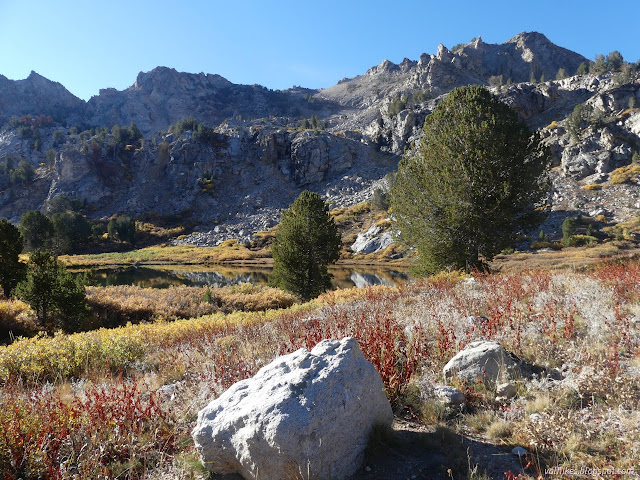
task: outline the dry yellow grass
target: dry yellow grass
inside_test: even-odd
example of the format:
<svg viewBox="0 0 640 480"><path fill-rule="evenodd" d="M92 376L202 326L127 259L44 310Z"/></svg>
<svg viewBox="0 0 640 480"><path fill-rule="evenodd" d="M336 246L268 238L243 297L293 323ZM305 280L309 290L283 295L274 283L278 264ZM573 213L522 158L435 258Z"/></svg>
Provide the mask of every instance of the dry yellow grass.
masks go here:
<svg viewBox="0 0 640 480"><path fill-rule="evenodd" d="M200 264L211 264L227 262L246 262L261 261L269 256L269 252L261 250L253 251L243 244L239 244L234 240L228 240L215 247L199 247L187 245L172 246L160 245L127 252L80 255L64 255L59 257L60 261L68 267L84 267L135 264L183 264L187 265Z"/></svg>
<svg viewBox="0 0 640 480"><path fill-rule="evenodd" d="M636 217L612 226L606 227L603 230L608 233L615 235L618 231L622 231L624 236L626 239L630 238L630 234L640 234L640 217Z"/></svg>
<svg viewBox="0 0 640 480"><path fill-rule="evenodd" d="M144 288L126 285L105 287L87 287L87 299L94 313L100 317L102 326L113 326L122 325L128 322L136 323L153 320L173 320L179 318L196 317L221 311L227 312L238 311L264 311L264 310L290 307L296 300L295 296L278 289L248 284L242 284L222 288L192 287L182 286L163 289Z"/></svg>
<svg viewBox="0 0 640 480"><path fill-rule="evenodd" d="M640 254L640 248L629 242L609 242L588 247L567 247L560 250L555 250L528 252L518 252L508 255L497 255L491 263L491 268L502 272L513 272L534 269L565 270L573 270L597 263L607 258L620 258L629 257Z"/></svg>
<svg viewBox="0 0 640 480"><path fill-rule="evenodd" d="M8 299L0 298L0 342L8 340L13 337L34 335L39 329L34 310L30 308L28 304L16 299Z"/></svg>

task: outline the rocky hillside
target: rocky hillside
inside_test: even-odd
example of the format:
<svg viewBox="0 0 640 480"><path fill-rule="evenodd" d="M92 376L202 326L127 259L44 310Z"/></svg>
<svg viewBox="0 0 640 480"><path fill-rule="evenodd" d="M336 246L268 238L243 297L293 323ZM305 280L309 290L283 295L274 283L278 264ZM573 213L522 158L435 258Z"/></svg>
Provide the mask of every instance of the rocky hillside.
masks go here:
<svg viewBox="0 0 640 480"><path fill-rule="evenodd" d="M554 211L545 227L553 231L569 212L599 213L621 222L639 209L634 156L640 149L640 80L635 66L619 64L588 74L590 60L555 45L540 33L522 33L500 45L485 44L480 37L449 49L440 44L435 55L424 54L416 61L405 59L399 65L386 60L356 78L344 79L333 87L318 91L297 87L284 91L273 91L257 85L236 85L217 75L181 73L163 66L139 75L134 84L123 91L107 88L86 102L76 98L62 86L33 73L25 80L13 81L0 77L0 215L15 221L28 209L45 209L52 198L62 195L83 200L89 217L100 218L119 213L138 215L153 212L163 215L177 214L201 223L199 229L183 241L210 246L230 237L245 239L278 221L280 211L304 188L322 193L335 207L365 201L387 173L395 169L401 154L420 137L423 120L451 88L472 83L486 85L543 136L555 156L554 189L550 203ZM202 125L186 130L175 125L189 116ZM116 128L134 123L137 130Z"/></svg>
<svg viewBox="0 0 640 480"><path fill-rule="evenodd" d="M58 83L51 81L33 71L25 80L12 81L0 74L0 122L7 121L10 116L35 115L43 114L51 116L59 122L79 121L85 114L85 102L71 94L65 87Z"/></svg>

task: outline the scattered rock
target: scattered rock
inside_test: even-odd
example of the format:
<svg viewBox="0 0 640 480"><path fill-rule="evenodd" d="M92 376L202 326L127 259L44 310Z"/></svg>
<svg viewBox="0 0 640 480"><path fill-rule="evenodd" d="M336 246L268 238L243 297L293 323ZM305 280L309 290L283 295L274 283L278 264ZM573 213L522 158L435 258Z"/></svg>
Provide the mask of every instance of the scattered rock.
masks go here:
<svg viewBox="0 0 640 480"><path fill-rule="evenodd" d="M529 419L532 423L536 423L542 421L544 418L544 416L538 413L534 413L529 415Z"/></svg>
<svg viewBox="0 0 640 480"><path fill-rule="evenodd" d="M212 472L224 474L239 473L246 479L279 480L289 475L293 478L303 472L317 478L330 479L342 479L352 474L361 466L370 433L376 425L389 426L394 418L384 391L382 380L372 364L365 359L355 339L347 337L341 341L324 340L310 351L303 349L277 359L263 368L252 378L237 383L199 412L197 425L191 433L203 463Z"/></svg>
<svg viewBox="0 0 640 480"><path fill-rule="evenodd" d="M443 369L444 377L449 378L455 375L468 382L475 382L479 379L491 385L495 385L498 380L505 378L513 379L522 377L521 362L516 356L506 351L500 343L495 341L477 341L469 344L449 361Z"/></svg>
<svg viewBox="0 0 640 480"><path fill-rule="evenodd" d="M510 399L516 396L518 388L515 384L511 383L505 383L497 385L496 390L496 399Z"/></svg>
<svg viewBox="0 0 640 480"><path fill-rule="evenodd" d="M445 385L435 385L433 388L433 393L436 399L442 402L449 413L459 413L465 409L466 403L466 399L464 393L454 387Z"/></svg>

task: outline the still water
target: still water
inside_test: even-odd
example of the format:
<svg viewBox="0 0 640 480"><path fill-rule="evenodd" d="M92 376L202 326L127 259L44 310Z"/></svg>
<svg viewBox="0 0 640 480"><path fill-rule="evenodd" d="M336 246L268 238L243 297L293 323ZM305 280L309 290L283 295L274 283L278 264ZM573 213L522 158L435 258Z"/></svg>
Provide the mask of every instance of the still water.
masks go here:
<svg viewBox="0 0 640 480"><path fill-rule="evenodd" d="M272 268L239 266L219 266L215 267L189 266L177 266L134 267L124 267L94 270L96 284L101 286L120 285L135 285L147 288L165 288L178 285L199 286L208 285L218 287L249 282L257 284L266 285ZM395 286L405 283L409 280L409 270L398 268L347 266L330 267L330 272L333 276L332 282L334 288L363 287L375 285L384 285Z"/></svg>

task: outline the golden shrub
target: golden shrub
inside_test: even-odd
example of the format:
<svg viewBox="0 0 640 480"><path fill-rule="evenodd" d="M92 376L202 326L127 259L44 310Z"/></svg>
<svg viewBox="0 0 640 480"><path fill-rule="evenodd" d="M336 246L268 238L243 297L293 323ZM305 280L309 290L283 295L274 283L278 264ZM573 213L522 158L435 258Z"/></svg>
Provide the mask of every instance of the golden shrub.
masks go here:
<svg viewBox="0 0 640 480"><path fill-rule="evenodd" d="M628 182L637 179L638 174L640 174L640 165L632 164L627 166L621 167L611 172L609 177L610 181L610 184L620 184Z"/></svg>
<svg viewBox="0 0 640 480"><path fill-rule="evenodd" d="M0 341L8 341L11 337L28 336L34 335L41 329L34 312L29 305L19 300L9 299L0 299Z"/></svg>

